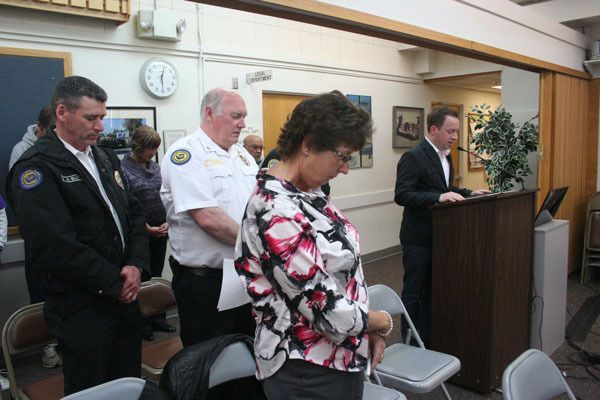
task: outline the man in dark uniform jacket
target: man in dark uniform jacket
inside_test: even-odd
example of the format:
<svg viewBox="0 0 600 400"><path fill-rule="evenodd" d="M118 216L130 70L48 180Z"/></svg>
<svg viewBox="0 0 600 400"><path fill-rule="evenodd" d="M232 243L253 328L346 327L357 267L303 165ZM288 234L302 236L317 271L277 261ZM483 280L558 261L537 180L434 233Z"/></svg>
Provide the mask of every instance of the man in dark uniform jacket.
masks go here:
<svg viewBox="0 0 600 400"><path fill-rule="evenodd" d="M425 140L402 156L397 166L397 176L395 188L395 202L399 205L404 206L404 210L400 233L404 271L402 300L422 339L428 346L430 335L431 311L432 225L432 211L429 207L437 203L462 201L467 196L488 193L486 189L474 191L453 187L454 173L450 156L450 149L454 141L458 138L459 124L457 113L445 107L440 107L431 111L427 118L427 126L428 132ZM406 324L402 324L403 336L408 328Z"/></svg>
<svg viewBox="0 0 600 400"><path fill-rule="evenodd" d="M144 225L145 219L142 209L125 185L118 159L112 151L94 145L104 128L102 121L106 114L106 92L95 83L83 77L71 76L59 81L52 98L52 109L55 114L56 128L28 149L10 171L7 183L7 190L17 215L22 236L28 242L32 269L46 295L44 310L45 320L51 334L56 337L63 354L63 367L66 395L119 377L140 376L141 348L141 318L137 295L139 290L141 268L149 270L148 240Z"/></svg>

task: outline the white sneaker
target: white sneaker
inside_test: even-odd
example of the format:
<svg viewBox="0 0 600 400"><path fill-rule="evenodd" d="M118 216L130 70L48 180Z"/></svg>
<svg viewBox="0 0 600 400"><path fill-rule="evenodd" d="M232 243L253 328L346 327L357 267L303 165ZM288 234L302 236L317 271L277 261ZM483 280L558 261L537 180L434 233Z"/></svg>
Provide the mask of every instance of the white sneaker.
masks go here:
<svg viewBox="0 0 600 400"><path fill-rule="evenodd" d="M59 354L57 353L56 348L57 344L54 343L46 346L43 348L42 361L42 367L47 368L53 368L58 367L62 365L62 360Z"/></svg>
<svg viewBox="0 0 600 400"><path fill-rule="evenodd" d="M6 371L5 370L1 370L0 373L0 391L4 391L9 390L10 386L10 382L9 381L5 376ZM1 396L0 394L0 398L2 398Z"/></svg>

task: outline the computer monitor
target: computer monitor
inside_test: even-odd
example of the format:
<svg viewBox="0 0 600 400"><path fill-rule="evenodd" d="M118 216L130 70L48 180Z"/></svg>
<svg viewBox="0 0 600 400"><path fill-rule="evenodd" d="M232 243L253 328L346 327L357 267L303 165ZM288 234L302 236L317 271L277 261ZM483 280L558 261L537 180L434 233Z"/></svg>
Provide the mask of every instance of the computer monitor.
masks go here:
<svg viewBox="0 0 600 400"><path fill-rule="evenodd" d="M536 217L536 226L550 221L556 214L567 192L568 186L552 189L548 192L544 201Z"/></svg>

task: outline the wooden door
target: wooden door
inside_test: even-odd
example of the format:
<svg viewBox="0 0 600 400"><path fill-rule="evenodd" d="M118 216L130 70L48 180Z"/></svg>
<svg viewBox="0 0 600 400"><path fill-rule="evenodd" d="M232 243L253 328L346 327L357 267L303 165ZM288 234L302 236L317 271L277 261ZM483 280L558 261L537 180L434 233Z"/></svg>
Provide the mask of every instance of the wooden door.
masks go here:
<svg viewBox="0 0 600 400"><path fill-rule="evenodd" d="M438 107L444 106L456 112L458 116L460 127L458 138L453 144L451 148L451 156L454 173L454 179L453 186L457 187L461 187L462 173L463 172L460 167L458 147L461 141L461 138L465 137L464 130L462 114L463 108L461 104L446 103L440 102L431 102L431 109ZM426 122L424 121L425 126L425 130L427 129Z"/></svg>
<svg viewBox="0 0 600 400"><path fill-rule="evenodd" d="M263 93L263 129L264 151L265 156L274 148L277 146L277 141L281 132L281 129L287 120L288 117L299 102L309 97L302 95L283 94L275 93Z"/></svg>
<svg viewBox="0 0 600 400"><path fill-rule="evenodd" d="M570 221L569 266L569 273L581 266L584 232L586 223L588 199L596 192L598 145L598 110L600 99L600 80L586 80L544 70L540 76L540 106L539 145L538 182L540 189L538 200L538 208L549 190L561 186L569 186L567 194L555 218Z"/></svg>

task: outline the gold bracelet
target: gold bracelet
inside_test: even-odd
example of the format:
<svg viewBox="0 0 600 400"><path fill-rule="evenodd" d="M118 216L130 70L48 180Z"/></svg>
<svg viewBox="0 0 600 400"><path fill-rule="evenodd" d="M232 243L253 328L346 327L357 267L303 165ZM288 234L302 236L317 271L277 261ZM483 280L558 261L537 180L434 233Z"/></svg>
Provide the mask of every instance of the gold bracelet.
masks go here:
<svg viewBox="0 0 600 400"><path fill-rule="evenodd" d="M392 332L393 328L393 320L391 316L388 311L383 310L379 310L379 312L383 313L387 316L389 323L389 327L386 331L382 331L380 330L374 332L380 336L385 337L386 337Z"/></svg>

